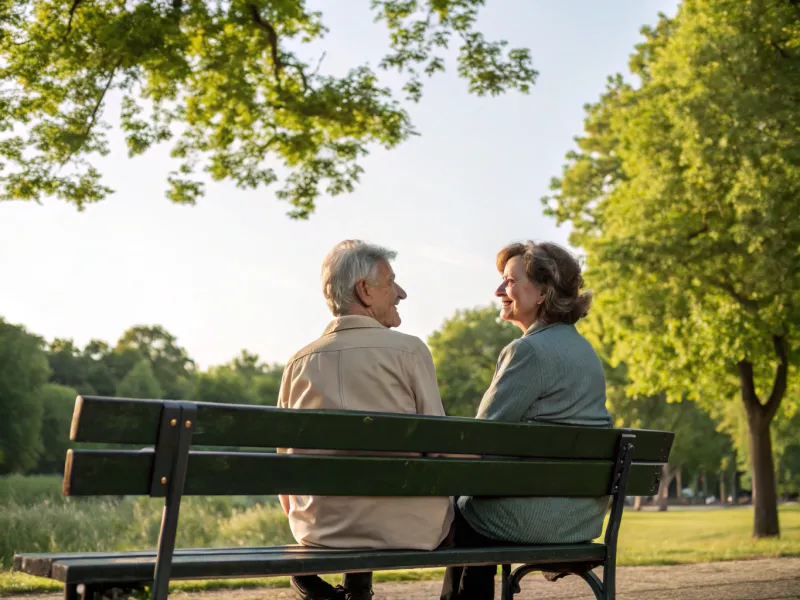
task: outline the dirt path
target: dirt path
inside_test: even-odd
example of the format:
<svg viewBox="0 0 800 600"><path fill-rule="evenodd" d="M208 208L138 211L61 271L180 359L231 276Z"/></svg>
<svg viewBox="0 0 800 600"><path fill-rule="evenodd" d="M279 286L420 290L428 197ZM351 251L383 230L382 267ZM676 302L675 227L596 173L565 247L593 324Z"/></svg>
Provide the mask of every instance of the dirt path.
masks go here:
<svg viewBox="0 0 800 600"><path fill-rule="evenodd" d="M618 600L800 600L800 558L782 558L662 567L627 567L618 569ZM589 600L593 597L586 584L573 576L551 583L544 580L539 573L529 575L523 582L521 594L517 595L515 600ZM296 600L289 589L257 590L228 590L199 593L176 593L171 595L172 600ZM439 595L440 581L413 583L388 583L375 585L375 600L435 600ZM63 596L58 594L5 596L4 600L55 600Z"/></svg>

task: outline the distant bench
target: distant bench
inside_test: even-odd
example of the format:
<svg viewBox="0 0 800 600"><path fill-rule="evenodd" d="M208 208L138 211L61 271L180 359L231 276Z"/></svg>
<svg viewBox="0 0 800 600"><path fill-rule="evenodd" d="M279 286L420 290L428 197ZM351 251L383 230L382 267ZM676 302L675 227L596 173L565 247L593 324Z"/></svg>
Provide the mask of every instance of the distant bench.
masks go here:
<svg viewBox="0 0 800 600"><path fill-rule="evenodd" d="M235 577L261 577L487 564L502 564L502 599L512 600L524 575L540 569L552 580L570 573L586 580L598 600L615 599L616 548L625 495L654 495L674 437L668 432L502 423L462 418L442 418L379 413L288 410L259 406L85 397L77 398L71 430L72 441L150 446L143 449L74 449L67 454L63 492L65 496L126 495L166 498L157 551L16 554L13 569L65 583L65 600L96 600L112 588L133 589L151 586L154 600L167 599L169 579L211 579ZM456 548L431 551L389 550L326 550L295 545L251 548L174 549L182 495L275 495L279 494L370 496L496 496L613 497L604 543ZM246 449L288 448L486 455L482 460L424 457L281 454ZM192 446L225 448L218 451L192 451ZM602 582L591 570L603 566Z"/></svg>

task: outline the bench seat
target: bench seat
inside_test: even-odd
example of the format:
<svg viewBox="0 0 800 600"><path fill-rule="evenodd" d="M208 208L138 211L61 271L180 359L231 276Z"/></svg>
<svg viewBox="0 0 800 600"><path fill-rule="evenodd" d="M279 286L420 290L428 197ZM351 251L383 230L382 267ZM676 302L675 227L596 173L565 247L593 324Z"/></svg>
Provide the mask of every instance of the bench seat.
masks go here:
<svg viewBox="0 0 800 600"><path fill-rule="evenodd" d="M173 556L171 579L207 579L311 574L441 567L453 565L506 564L516 563L541 565L545 569L548 564L577 564L589 568L603 563L606 550L605 544L597 543L576 544L443 549L432 551L381 550L342 550L318 549L295 545L266 547L177 549ZM148 583L152 581L156 560L156 551L28 554L15 556L14 570L67 583Z"/></svg>

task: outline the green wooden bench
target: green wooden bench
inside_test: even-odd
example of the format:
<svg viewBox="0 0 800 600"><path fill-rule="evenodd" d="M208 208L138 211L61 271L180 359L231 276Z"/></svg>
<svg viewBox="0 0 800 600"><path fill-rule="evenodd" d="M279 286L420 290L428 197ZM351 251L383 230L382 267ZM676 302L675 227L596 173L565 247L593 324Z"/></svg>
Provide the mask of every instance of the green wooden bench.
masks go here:
<svg viewBox="0 0 800 600"><path fill-rule="evenodd" d="M166 599L170 579L203 579L276 576L488 564L502 565L503 600L512 600L524 575L540 569L552 580L569 573L583 577L599 600L615 598L616 548L625 495L655 495L663 464L668 458L674 434L667 432L500 423L461 418L440 418L377 413L286 410L269 407L185 402L78 397L71 429L72 441L135 446L129 449L73 449L67 455L63 491L65 496L146 496L166 498L158 546L155 551L30 554L15 555L14 569L65 583L65 600L100 598L106 590L151 586L154 600ZM181 499L185 495L270 495L295 494L363 496L547 496L570 497L612 496L612 505L603 543L444 549L433 551L326 550L297 546L196 549L174 549ZM419 457L279 454L263 451L272 448L294 448L422 453ZM481 454L482 460L427 456L423 453ZM603 566L602 582L591 570Z"/></svg>

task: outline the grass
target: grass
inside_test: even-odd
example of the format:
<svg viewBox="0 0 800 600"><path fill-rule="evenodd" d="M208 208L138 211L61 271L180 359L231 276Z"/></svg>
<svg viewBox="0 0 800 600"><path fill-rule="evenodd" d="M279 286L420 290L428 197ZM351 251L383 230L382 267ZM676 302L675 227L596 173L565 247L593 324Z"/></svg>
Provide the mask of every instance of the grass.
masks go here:
<svg viewBox="0 0 800 600"><path fill-rule="evenodd" d="M146 549L155 548L163 504L159 499L129 498L74 500L60 496L60 477L14 477L0 477L0 595L15 593L58 591L62 585L48 580L8 571L14 552L37 552ZM751 536L753 508L718 510L673 511L663 513L626 511L622 523L618 561L619 565L666 565L763 557L800 556L800 506L784 506L780 508L781 539L754 540ZM293 543L285 516L272 497L186 497L182 505L177 547L247 546ZM173 582L172 589L188 591L209 590L237 587L286 587L288 578ZM376 572L376 581L414 581L442 578L442 569ZM339 577L331 576L330 580L335 583Z"/></svg>
<svg viewBox="0 0 800 600"><path fill-rule="evenodd" d="M703 562L710 562L761 557L800 556L800 505L786 505L779 508L781 537L777 539L755 539L751 537L753 518L753 507L718 510L704 510L670 511L663 513L626 511L622 521L619 543L618 565L668 565Z"/></svg>
<svg viewBox="0 0 800 600"><path fill-rule="evenodd" d="M157 542L164 500L147 498L73 499L61 497L57 491L60 487L60 477L14 477L0 478L0 511L0 568L9 568L15 552L96 551L126 550L154 548ZM267 497L188 497L182 502L177 541L177 547L245 546L292 543L293 539L286 519L275 498Z"/></svg>

